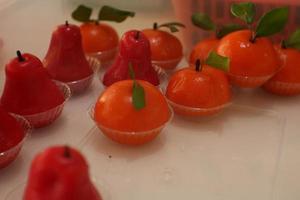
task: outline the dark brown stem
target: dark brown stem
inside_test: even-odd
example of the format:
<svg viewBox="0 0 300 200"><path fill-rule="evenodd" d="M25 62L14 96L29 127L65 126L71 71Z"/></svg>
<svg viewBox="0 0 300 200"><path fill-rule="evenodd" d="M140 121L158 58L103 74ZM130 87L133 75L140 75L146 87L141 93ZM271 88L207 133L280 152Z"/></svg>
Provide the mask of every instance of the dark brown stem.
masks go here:
<svg viewBox="0 0 300 200"><path fill-rule="evenodd" d="M282 40L281 43L281 48L283 49L287 49L287 48L286 44L284 40Z"/></svg>
<svg viewBox="0 0 300 200"><path fill-rule="evenodd" d="M255 43L256 39L256 34L253 32L252 31L251 37L249 41L252 43Z"/></svg>
<svg viewBox="0 0 300 200"><path fill-rule="evenodd" d="M153 29L156 30L158 29L158 24L155 22L153 25Z"/></svg>
<svg viewBox="0 0 300 200"><path fill-rule="evenodd" d="M67 20L65 22L66 27L67 26L69 26L69 24Z"/></svg>
<svg viewBox="0 0 300 200"><path fill-rule="evenodd" d="M221 36L220 38L219 33L222 27L218 24L217 25L215 31L215 36L217 39L221 39Z"/></svg>
<svg viewBox="0 0 300 200"><path fill-rule="evenodd" d="M70 148L66 145L64 148L64 154L63 154L65 158L71 158Z"/></svg>
<svg viewBox="0 0 300 200"><path fill-rule="evenodd" d="M19 62L24 62L25 60L25 59L22 55L20 51L21 50L17 50L17 52L16 52Z"/></svg>
<svg viewBox="0 0 300 200"><path fill-rule="evenodd" d="M217 38L218 40L221 39L221 38L219 34L219 30L216 30L215 33L216 40Z"/></svg>
<svg viewBox="0 0 300 200"><path fill-rule="evenodd" d="M195 63L195 70L198 72L202 71L202 68L200 59L197 59Z"/></svg>
<svg viewBox="0 0 300 200"><path fill-rule="evenodd" d="M140 31L136 31L135 37L134 37L137 41L140 37Z"/></svg>

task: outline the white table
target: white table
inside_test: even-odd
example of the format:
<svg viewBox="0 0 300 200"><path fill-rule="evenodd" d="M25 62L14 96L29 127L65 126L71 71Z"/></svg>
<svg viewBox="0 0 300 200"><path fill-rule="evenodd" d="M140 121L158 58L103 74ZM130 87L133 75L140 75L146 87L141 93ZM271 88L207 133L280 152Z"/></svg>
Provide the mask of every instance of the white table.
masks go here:
<svg viewBox="0 0 300 200"><path fill-rule="evenodd" d="M236 91L234 105L222 114L213 118L203 119L198 122L187 121L177 117L173 121L159 138L148 145L136 148L129 148L113 143L98 133L88 115L87 110L102 89L99 81L95 79L93 86L86 94L73 98L68 102L60 119L54 124L46 128L38 130L29 138L17 160L9 167L0 171L0 199L4 199L7 193L26 180L30 163L35 154L48 146L56 144L69 144L82 150L90 163L91 173L101 185L105 197L116 200L121 199L187 199L237 199L241 197L245 199L271 199L270 192L275 200L300 200L300 175L299 171L300 161L300 140L299 121L300 97L282 98L267 94L260 90ZM4 76L3 69L4 65L15 53L16 49L32 53L42 58L47 50L52 31L56 25L62 23L67 19L71 20L67 13L71 10L68 0L63 4L58 0L45 1L33 0L19 0L0 11L0 36L4 41L4 47L1 51L0 58L1 69L0 84L4 84ZM140 12L135 19L130 19L116 28L120 34L129 28L143 28L149 26L155 21L173 21L172 12L159 12L155 14L148 12ZM276 168L276 157L281 155L274 185L274 192L269 191L271 183L243 183L237 184L239 180L251 180L250 174L255 171L259 174L266 170L261 176L262 180L270 180L275 177L268 177L270 171L260 167L272 166ZM266 154L260 155L257 149L265 150ZM255 169L249 173L249 167L253 164ZM246 134L239 138L239 131ZM253 180L259 180L258 177L253 176ZM240 149L236 156L231 156ZM249 135L253 129L253 137ZM284 132L283 139L279 136ZM238 145L241 140L243 146ZM136 9L142 10L142 6ZM255 144L258 146L246 146ZM195 160L199 156L199 162ZM184 60L181 65L185 64Z"/></svg>

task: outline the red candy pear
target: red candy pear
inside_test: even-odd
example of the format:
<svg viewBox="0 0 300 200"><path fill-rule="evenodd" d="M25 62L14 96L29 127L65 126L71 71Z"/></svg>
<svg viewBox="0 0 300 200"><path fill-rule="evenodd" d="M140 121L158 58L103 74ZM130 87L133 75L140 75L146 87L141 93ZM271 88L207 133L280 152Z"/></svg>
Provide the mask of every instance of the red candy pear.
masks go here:
<svg viewBox="0 0 300 200"><path fill-rule="evenodd" d="M159 85L159 80L158 76L151 63L151 57L150 44L148 40L145 35L141 32L136 30L132 30L125 33L121 39L119 53L115 61L106 72L103 79L103 83L105 86L109 86L114 83L118 81L130 79L129 72L129 67L131 64L135 72L136 79L148 81L154 85Z"/></svg>
<svg viewBox="0 0 300 200"><path fill-rule="evenodd" d="M8 111L14 113L22 115L29 115L38 113L46 111L55 107L61 104L65 101L63 93L59 89L55 83L54 83L41 62L38 58L33 55L25 53L26 54L22 54L18 51L18 57L14 58L6 65L5 69L6 75L6 79L4 88L3 93L0 100L0 104Z"/></svg>
<svg viewBox="0 0 300 200"><path fill-rule="evenodd" d="M69 25L67 21L66 24L60 25L57 28L53 33L49 48L44 61L45 66L53 79L58 80L64 82L68 82L80 80L88 77L93 74L93 71L89 65L84 53L82 46L81 35L79 27L75 25L70 24Z"/></svg>
<svg viewBox="0 0 300 200"><path fill-rule="evenodd" d="M90 179L88 170L88 166L83 156L75 149L65 146L55 146L47 149L36 156L32 163L24 195L23 200L94 200L100 200L102 199Z"/></svg>

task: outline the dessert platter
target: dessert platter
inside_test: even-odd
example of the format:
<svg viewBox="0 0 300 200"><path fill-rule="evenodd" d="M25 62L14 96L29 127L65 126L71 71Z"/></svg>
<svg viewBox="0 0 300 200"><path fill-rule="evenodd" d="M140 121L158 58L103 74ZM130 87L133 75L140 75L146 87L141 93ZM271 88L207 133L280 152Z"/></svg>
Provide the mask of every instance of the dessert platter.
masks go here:
<svg viewBox="0 0 300 200"><path fill-rule="evenodd" d="M269 37L282 31L287 23L289 11L285 6L272 9L255 22L255 3L232 3L230 13L242 22L238 24L218 25L206 14L198 12L191 15L191 21L196 27L213 32L211 37L202 39L185 55L182 42L175 32L189 28L180 22L154 22L152 27L129 28L119 36L117 25L126 20L134 21L138 13L105 5L96 10L86 5L79 5L69 13L70 18L53 28L48 49L43 57L16 48L16 56L9 59L2 70L3 77L0 101L0 199L11 200L136 200L160 199L263 200L273 200L277 198L278 176L287 121L280 109L293 108L300 92L300 41L300 31L296 30L279 44L273 42ZM96 19L93 14L98 11Z"/></svg>

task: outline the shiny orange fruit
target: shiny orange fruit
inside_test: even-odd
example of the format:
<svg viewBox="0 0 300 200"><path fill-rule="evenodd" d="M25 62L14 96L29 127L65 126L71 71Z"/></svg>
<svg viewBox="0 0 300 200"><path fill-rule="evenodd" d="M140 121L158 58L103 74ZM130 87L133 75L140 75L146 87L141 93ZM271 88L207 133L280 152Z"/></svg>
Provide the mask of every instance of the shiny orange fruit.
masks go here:
<svg viewBox="0 0 300 200"><path fill-rule="evenodd" d="M129 17L134 17L136 13L126 10L121 10L117 8L111 6L105 5L101 7L97 14L97 18L93 18L93 8L81 4L71 14L72 18L79 22L83 23L80 27L83 40L83 47L85 52L101 61L101 66L106 67L110 65L116 55L119 39L118 35L114 28L107 24L103 23L103 21L107 21L121 23Z"/></svg>
<svg viewBox="0 0 300 200"><path fill-rule="evenodd" d="M118 46L119 38L117 33L114 28L113 28L107 24L101 22L99 24L91 22L89 23L83 23L80 27L81 32L82 36L82 40L84 51L87 53L92 53L105 51L113 49L117 47Z"/></svg>
<svg viewBox="0 0 300 200"><path fill-rule="evenodd" d="M209 115L214 114L221 110L221 107L219 110L218 108L230 102L231 96L231 92L229 83L226 74L223 72L207 65L204 65L201 70L195 70L195 67L187 67L182 69L178 71L171 77L167 87L166 94L167 99L170 101L176 113L187 116L194 116Z"/></svg>
<svg viewBox="0 0 300 200"><path fill-rule="evenodd" d="M94 109L94 119L98 124L100 129L110 138L120 143L133 145L146 143L155 138L159 133L164 125L169 121L171 114L166 100L162 93L153 85L145 81L138 80L137 82L144 88L145 96L145 107L141 109L136 109L133 105L132 100L133 84L133 80L123 80L115 83L109 87L102 93L97 102Z"/></svg>
<svg viewBox="0 0 300 200"><path fill-rule="evenodd" d="M271 41L268 38L262 37L257 38L254 42L250 41L252 34L251 30L242 30L231 33L227 35L221 39L217 48L217 53L222 56L228 57L230 60L230 65L229 76L232 83L241 87L248 87L252 88L261 86L263 84L276 73L280 66L280 62Z"/></svg>
<svg viewBox="0 0 300 200"><path fill-rule="evenodd" d="M207 38L197 43L193 49L190 55L189 59L189 63L193 64L195 63L197 59L204 60L208 57L209 53L217 48L217 44L218 45L220 40L216 38Z"/></svg>
<svg viewBox="0 0 300 200"><path fill-rule="evenodd" d="M276 75L271 78L263 87L265 90L278 95L283 95L287 96L300 94L300 51L296 49L290 48L283 48L279 45L275 45L275 48L281 61L281 68Z"/></svg>
<svg viewBox="0 0 300 200"><path fill-rule="evenodd" d="M155 62L161 67L165 69L171 69L175 68L180 61L183 55L183 49L182 45L180 41L177 37L170 33L162 30L156 29L146 29L142 31L146 36L148 39L150 43L151 51L151 60Z"/></svg>
<svg viewBox="0 0 300 200"><path fill-rule="evenodd" d="M90 22L88 23L84 23L80 26L80 30L82 35L82 42L84 51L88 54L95 55L101 61L102 65L105 65L106 63L110 63L114 58L116 56L119 39L118 35L114 28L113 29L110 25L100 22L101 23Z"/></svg>

